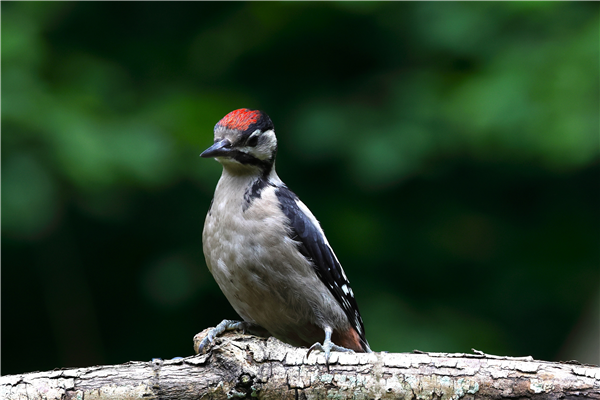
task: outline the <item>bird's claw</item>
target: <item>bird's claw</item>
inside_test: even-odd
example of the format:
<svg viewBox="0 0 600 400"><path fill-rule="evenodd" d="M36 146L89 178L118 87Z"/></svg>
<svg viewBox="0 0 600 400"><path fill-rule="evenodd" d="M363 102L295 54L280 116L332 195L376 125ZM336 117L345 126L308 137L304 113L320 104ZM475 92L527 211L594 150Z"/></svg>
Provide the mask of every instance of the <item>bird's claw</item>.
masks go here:
<svg viewBox="0 0 600 400"><path fill-rule="evenodd" d="M231 320L224 320L214 328L209 330L207 334L197 346L196 351L197 354L200 354L207 345L211 345L214 341L216 337L220 335L229 330L240 330L245 331L246 326L244 322L235 321Z"/></svg>
<svg viewBox="0 0 600 400"><path fill-rule="evenodd" d="M319 350L324 352L326 360L329 360L331 351L354 353L354 350L350 349L340 346L334 344L334 343L330 341L323 344L318 342L314 343L309 349L307 353L307 358L313 350Z"/></svg>
<svg viewBox="0 0 600 400"><path fill-rule="evenodd" d="M350 353L354 353L353 349L349 349L335 344L331 341L331 332L327 328L325 331L325 339L322 344L318 342L314 343L309 349L306 355L307 359L313 350L319 350L325 352L325 360L327 368L329 369L329 360L331 351L345 352Z"/></svg>
<svg viewBox="0 0 600 400"><path fill-rule="evenodd" d="M197 353L200 354L207 345L211 345L214 341L215 337L219 335L221 333L215 332L218 328L212 328L208 333L205 338L201 341L197 348Z"/></svg>

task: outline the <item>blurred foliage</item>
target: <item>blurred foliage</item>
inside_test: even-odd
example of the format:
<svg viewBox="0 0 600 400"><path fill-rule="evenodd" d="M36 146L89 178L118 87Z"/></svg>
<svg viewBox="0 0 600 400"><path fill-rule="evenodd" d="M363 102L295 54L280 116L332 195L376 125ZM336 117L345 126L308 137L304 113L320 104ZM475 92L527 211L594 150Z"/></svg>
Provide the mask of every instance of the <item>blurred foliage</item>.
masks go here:
<svg viewBox="0 0 600 400"><path fill-rule="evenodd" d="M218 163L197 157L212 141L212 126L229 111L243 106L268 111L277 129L280 145L277 171L321 221L352 282L373 350L469 352L471 348L493 353L551 359L566 357L597 361L592 354L562 352L599 291L599 4L574 2L433 3L423 2L254 2L234 3L2 2L2 373L190 355L193 334L235 314L205 268L201 247L201 226L220 172Z"/></svg>

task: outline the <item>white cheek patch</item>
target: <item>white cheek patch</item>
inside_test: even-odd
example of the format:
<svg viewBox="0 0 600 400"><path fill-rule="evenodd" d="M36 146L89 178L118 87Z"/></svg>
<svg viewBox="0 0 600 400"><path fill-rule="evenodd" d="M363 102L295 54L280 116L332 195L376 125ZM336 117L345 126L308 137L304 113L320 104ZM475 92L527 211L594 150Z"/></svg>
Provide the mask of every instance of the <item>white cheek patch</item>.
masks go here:
<svg viewBox="0 0 600 400"><path fill-rule="evenodd" d="M262 133L262 135L260 131L256 131L251 134L250 137L261 134L261 136L259 140L260 144L254 148L250 148L248 152L257 158L261 160L265 160L270 159L277 145L277 142L275 134L273 130L269 130Z"/></svg>
<svg viewBox="0 0 600 400"><path fill-rule="evenodd" d="M264 137L269 140L265 140L265 142L271 145L276 144L276 138L274 130L268 130L263 133L263 137Z"/></svg>
<svg viewBox="0 0 600 400"><path fill-rule="evenodd" d="M265 131L262 135L262 142L260 146L259 147L267 149L270 151L273 151L277 144L277 142L275 134L273 130L267 130L269 131Z"/></svg>

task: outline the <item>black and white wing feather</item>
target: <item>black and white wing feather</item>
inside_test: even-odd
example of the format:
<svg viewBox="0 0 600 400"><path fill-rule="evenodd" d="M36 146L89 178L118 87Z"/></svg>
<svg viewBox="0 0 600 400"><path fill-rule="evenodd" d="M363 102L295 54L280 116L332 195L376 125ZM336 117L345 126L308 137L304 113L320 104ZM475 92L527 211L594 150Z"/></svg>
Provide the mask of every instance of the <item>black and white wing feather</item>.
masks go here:
<svg viewBox="0 0 600 400"><path fill-rule="evenodd" d="M292 239L300 243L299 249L302 254L312 262L316 273L332 294L342 308L350 323L357 331L364 345L368 349L363 322L353 293L348 280L338 260L330 246L322 230L314 218L308 215L303 209L310 212L294 193L284 186L278 186L276 192L282 210L289 220L292 233Z"/></svg>

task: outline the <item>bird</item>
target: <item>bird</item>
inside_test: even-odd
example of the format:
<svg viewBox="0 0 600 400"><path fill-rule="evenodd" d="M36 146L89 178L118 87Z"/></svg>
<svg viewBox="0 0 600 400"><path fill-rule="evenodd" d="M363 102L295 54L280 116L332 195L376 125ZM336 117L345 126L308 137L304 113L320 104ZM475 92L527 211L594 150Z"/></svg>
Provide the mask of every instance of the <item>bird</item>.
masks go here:
<svg viewBox="0 0 600 400"><path fill-rule="evenodd" d="M199 155L204 158L213 158L223 165L223 169L207 214L202 235L203 249L208 268L228 301L243 321L224 320L210 331L198 346L198 352L214 341L216 337L229 329L271 336L297 347L309 347L307 357L314 350L324 351L327 367L331 351L352 352L371 352L365 333L364 324L348 279L315 216L278 176L275 169L275 162L278 146L273 123L268 115L260 110L242 108L228 113L214 127L214 143Z"/></svg>

